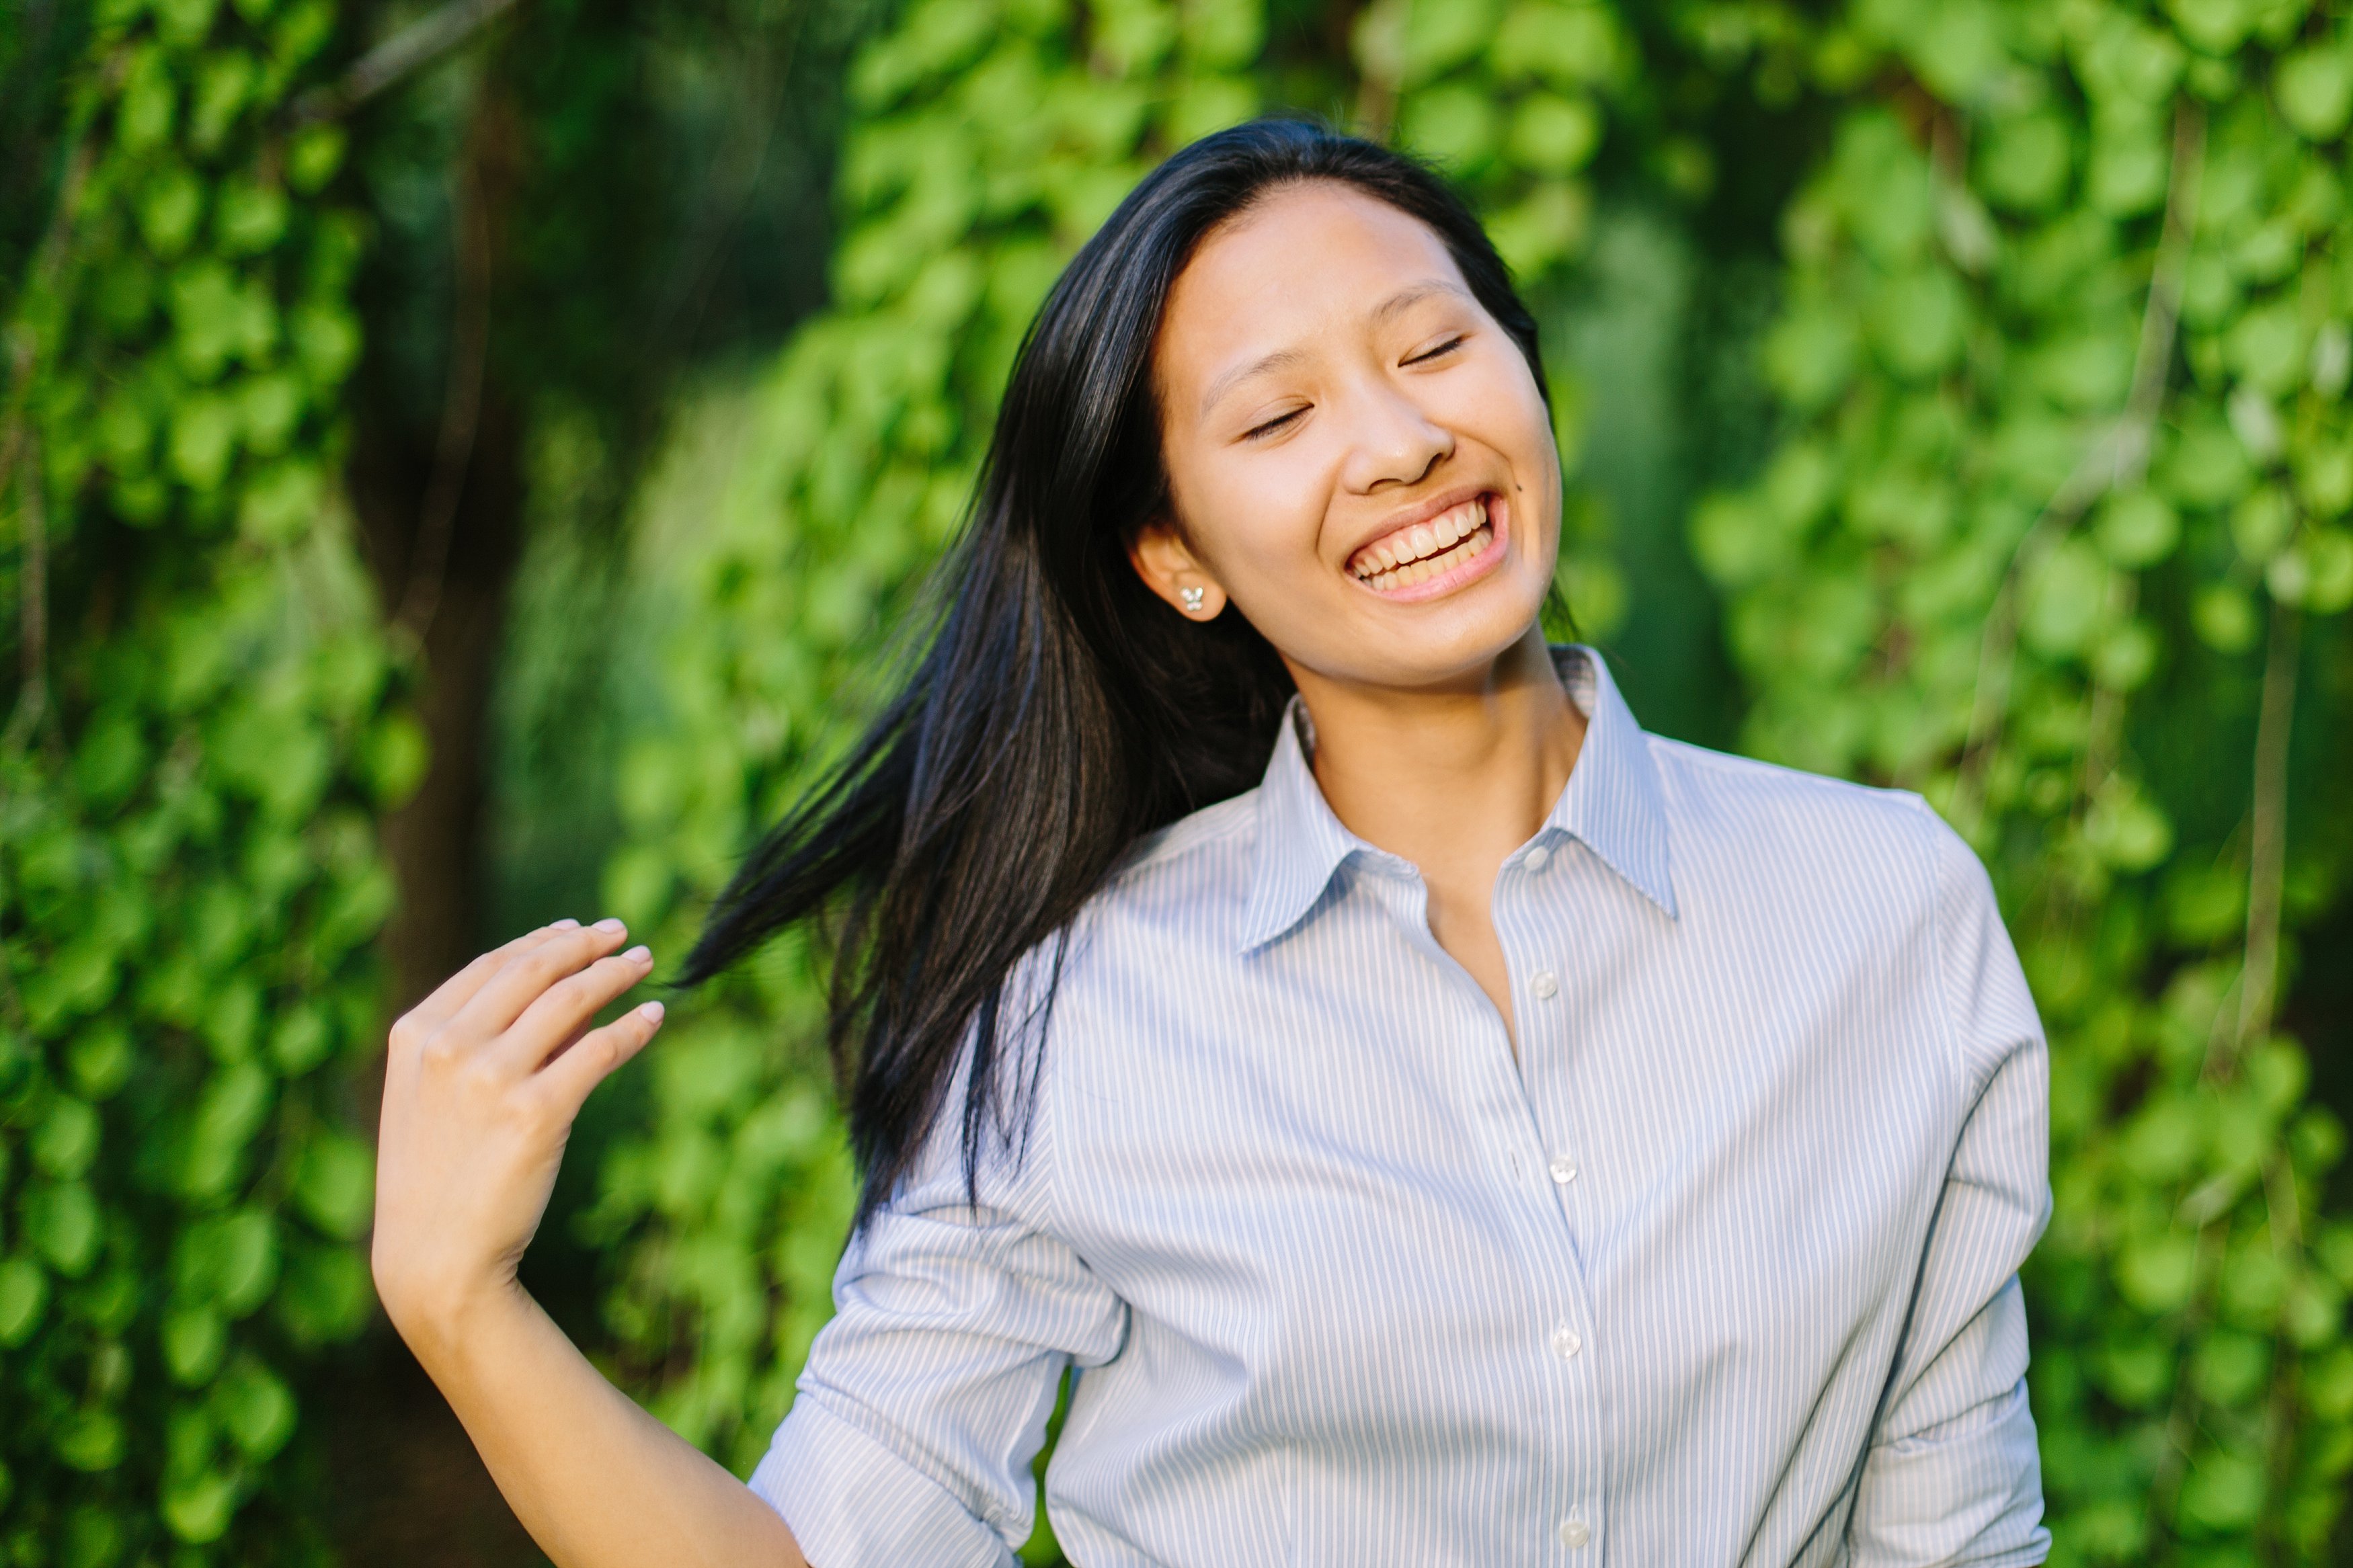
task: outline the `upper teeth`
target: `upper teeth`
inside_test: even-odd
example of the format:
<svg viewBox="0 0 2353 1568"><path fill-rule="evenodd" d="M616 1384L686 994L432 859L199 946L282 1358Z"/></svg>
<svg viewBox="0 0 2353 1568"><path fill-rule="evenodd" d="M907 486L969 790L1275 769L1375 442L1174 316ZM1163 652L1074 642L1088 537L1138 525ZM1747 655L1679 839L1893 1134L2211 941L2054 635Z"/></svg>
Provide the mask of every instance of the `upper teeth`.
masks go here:
<svg viewBox="0 0 2353 1568"><path fill-rule="evenodd" d="M1450 548L1484 526L1488 520L1483 498L1473 498L1432 519L1391 534L1359 552L1352 564L1356 576L1368 578Z"/></svg>

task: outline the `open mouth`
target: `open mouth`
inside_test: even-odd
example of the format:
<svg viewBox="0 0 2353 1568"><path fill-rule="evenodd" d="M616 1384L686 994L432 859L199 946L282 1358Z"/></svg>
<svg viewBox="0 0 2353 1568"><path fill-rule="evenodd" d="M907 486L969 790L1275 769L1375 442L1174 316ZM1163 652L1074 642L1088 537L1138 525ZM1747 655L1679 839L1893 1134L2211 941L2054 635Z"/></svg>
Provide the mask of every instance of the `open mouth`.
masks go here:
<svg viewBox="0 0 2353 1568"><path fill-rule="evenodd" d="M1488 497L1482 494L1461 502L1439 515L1400 529L1359 550L1346 564L1352 574L1377 593L1397 593L1446 574L1479 557L1494 545L1495 529L1489 517Z"/></svg>

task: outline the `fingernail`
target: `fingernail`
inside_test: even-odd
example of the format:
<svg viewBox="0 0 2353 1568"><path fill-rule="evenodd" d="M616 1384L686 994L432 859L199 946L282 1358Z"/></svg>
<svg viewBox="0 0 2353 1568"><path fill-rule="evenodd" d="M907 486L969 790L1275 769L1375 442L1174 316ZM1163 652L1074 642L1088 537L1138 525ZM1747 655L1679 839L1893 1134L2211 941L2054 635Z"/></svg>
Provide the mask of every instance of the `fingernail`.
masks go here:
<svg viewBox="0 0 2353 1568"><path fill-rule="evenodd" d="M649 963L651 956L649 947L639 945L628 949L622 956L636 963Z"/></svg>
<svg viewBox="0 0 2353 1568"><path fill-rule="evenodd" d="M601 932L617 933L626 930L625 922L617 918L608 917L598 921L593 929Z"/></svg>
<svg viewBox="0 0 2353 1568"><path fill-rule="evenodd" d="M638 1009L639 1014L649 1022L658 1024L662 1020L666 1010L664 1005L659 1001L650 1001L641 1005Z"/></svg>
<svg viewBox="0 0 2353 1568"><path fill-rule="evenodd" d="M565 918L554 922L552 929L562 931L577 929L580 923L576 919Z"/></svg>

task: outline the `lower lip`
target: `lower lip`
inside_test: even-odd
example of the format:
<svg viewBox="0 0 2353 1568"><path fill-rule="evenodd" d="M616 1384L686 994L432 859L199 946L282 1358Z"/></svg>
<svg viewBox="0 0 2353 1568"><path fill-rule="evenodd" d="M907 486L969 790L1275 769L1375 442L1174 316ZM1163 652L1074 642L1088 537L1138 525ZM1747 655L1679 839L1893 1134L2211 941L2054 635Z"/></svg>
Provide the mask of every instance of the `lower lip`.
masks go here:
<svg viewBox="0 0 2353 1568"><path fill-rule="evenodd" d="M1409 604L1425 602L1454 592L1491 574L1501 564L1508 541L1507 507L1501 494L1486 497L1486 509L1493 537L1486 550L1440 574L1405 587L1386 592L1375 589L1350 573L1350 578L1368 594L1385 604Z"/></svg>

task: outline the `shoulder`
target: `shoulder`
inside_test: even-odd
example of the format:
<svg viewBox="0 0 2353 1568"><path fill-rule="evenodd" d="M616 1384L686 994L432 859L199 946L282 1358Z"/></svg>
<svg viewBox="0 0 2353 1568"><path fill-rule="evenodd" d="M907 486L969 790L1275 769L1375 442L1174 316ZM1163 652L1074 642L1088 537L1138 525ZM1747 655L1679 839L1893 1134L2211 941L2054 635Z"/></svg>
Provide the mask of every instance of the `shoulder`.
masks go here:
<svg viewBox="0 0 2353 1568"><path fill-rule="evenodd" d="M1876 973L1911 969L1930 985L1978 1079L2012 1048L2040 1038L2039 1024L1988 873L1974 849L1917 793L1875 788L1652 737L1651 747L1669 811L1679 896L1688 877L1742 917L1786 921L1788 940L1837 945Z"/></svg>
<svg viewBox="0 0 2353 1568"><path fill-rule="evenodd" d="M1676 858L1730 857L1753 868L1762 862L1797 877L1801 885L1846 890L1864 882L1884 890L1891 878L1924 901L1936 900L1941 881L1951 875L1954 852L1975 867L1975 857L1921 796L1912 792L1873 787L1657 737L1648 737L1667 805Z"/></svg>
<svg viewBox="0 0 2353 1568"><path fill-rule="evenodd" d="M1082 922L1141 915L1179 905L1195 910L1229 901L1237 906L1247 895L1251 856L1257 836L1259 791L1255 788L1199 809L1138 839L1088 902Z"/></svg>

